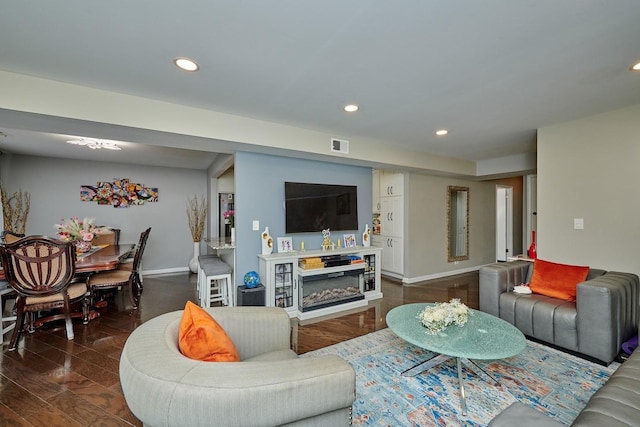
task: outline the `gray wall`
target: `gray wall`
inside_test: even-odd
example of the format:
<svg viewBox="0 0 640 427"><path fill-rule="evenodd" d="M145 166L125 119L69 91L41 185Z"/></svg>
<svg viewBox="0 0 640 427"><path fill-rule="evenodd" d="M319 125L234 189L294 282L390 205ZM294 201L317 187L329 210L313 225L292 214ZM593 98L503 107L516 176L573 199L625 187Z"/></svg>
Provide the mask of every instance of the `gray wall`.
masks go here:
<svg viewBox="0 0 640 427"><path fill-rule="evenodd" d="M26 228L26 234L55 235L54 224L73 216L95 218L96 223L121 229L121 243L135 243L144 229L153 227L144 253L144 272L184 271L193 255L193 244L187 221L185 201L195 194L206 194L206 172L185 169L139 166L98 162L92 162L13 155L10 160L0 163L4 186L11 192L20 188L31 193L31 207ZM112 206L80 201L80 185L125 177L135 182L158 188L159 202L117 209Z"/></svg>
<svg viewBox="0 0 640 427"><path fill-rule="evenodd" d="M236 214L237 268L236 283L241 284L245 273L253 270L258 272L258 260L257 255L261 253L261 243L260 236L266 225L269 227L270 233L274 239L285 236L284 185L284 181L348 185L356 185L358 189L358 204L359 230L354 230L358 244L362 245L362 235L366 224L371 225L372 184L371 175L371 168L344 165L308 160L303 160L244 152L237 152L235 159L235 202ZM301 233L288 235L293 239L294 248L298 249L303 239L307 250L320 249L322 238L321 229L316 233ZM260 220L260 231L252 231L252 220ZM347 232L332 232L333 241Z"/></svg>
<svg viewBox="0 0 640 427"><path fill-rule="evenodd" d="M449 272L473 270L482 265L495 262L495 184L411 173L408 182L408 199L405 204L407 208L405 235L408 241L405 245L405 266L407 281L412 282L442 276ZM447 189L449 185L469 187L469 260L460 261L456 264L447 261Z"/></svg>
<svg viewBox="0 0 640 427"><path fill-rule="evenodd" d="M640 274L640 257L638 253L640 239L638 183L640 179L640 104L631 107L552 126L538 130L538 185L537 248L538 256L543 259ZM573 227L573 218L584 218L584 229L576 231Z"/></svg>

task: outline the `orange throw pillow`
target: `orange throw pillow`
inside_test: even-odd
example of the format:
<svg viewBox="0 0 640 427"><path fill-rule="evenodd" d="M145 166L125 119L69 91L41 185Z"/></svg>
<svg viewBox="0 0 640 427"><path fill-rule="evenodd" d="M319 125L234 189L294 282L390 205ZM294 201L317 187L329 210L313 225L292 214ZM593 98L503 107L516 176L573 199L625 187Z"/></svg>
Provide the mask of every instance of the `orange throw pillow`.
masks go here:
<svg viewBox="0 0 640 427"><path fill-rule="evenodd" d="M179 347L182 354L187 357L202 361L227 362L235 362L240 361L238 353L233 343L224 330L207 311L193 303L188 301L185 306L179 329Z"/></svg>
<svg viewBox="0 0 640 427"><path fill-rule="evenodd" d="M534 266L532 277L529 285L531 292L557 298L572 302L576 302L576 289L578 284L586 280L589 270L589 266L578 266L554 263L536 258Z"/></svg>

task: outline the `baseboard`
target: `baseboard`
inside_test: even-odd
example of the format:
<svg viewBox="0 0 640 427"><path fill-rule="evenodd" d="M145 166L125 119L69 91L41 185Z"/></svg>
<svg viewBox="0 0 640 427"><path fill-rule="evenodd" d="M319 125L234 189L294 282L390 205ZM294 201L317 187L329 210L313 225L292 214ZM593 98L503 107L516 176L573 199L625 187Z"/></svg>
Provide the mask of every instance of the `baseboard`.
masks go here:
<svg viewBox="0 0 640 427"><path fill-rule="evenodd" d="M181 267L162 269L152 270L141 271L142 276L158 275L165 274L179 273L188 272L190 271L188 266L184 266L186 267Z"/></svg>
<svg viewBox="0 0 640 427"><path fill-rule="evenodd" d="M483 265L478 266L474 266L461 269L444 272L427 275L416 277L408 278L406 277L402 278L402 283L406 284L410 284L436 279L462 274L479 270Z"/></svg>

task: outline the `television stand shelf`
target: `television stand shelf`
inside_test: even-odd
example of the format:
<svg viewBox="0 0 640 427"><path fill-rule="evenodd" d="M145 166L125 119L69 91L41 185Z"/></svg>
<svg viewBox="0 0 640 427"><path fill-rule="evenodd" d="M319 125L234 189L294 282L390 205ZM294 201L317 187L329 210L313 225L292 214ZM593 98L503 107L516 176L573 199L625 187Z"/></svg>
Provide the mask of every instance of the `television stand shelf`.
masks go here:
<svg viewBox="0 0 640 427"><path fill-rule="evenodd" d="M266 306L283 307L290 316L305 320L366 306L372 300L382 298L380 272L381 248L358 246L327 251L318 250L259 255L260 276L266 289ZM332 265L327 268L322 265Z"/></svg>

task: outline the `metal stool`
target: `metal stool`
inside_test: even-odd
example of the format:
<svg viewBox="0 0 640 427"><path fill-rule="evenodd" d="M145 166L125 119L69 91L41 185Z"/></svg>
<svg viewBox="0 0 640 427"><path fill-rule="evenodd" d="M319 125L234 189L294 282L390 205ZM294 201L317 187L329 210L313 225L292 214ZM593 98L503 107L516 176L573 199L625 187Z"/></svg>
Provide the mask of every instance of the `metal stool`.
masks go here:
<svg viewBox="0 0 640 427"><path fill-rule="evenodd" d="M216 257L212 257L205 259L199 260L199 270L202 280L199 284L199 295L200 305L205 308L210 307L212 302L220 302L224 305L230 306L234 306L231 272L233 267Z"/></svg>

